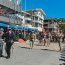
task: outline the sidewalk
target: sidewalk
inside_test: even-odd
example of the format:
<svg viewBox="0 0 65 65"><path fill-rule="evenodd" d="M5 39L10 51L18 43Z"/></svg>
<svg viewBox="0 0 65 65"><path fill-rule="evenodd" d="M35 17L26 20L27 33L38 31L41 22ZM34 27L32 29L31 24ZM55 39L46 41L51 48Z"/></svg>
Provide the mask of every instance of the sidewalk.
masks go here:
<svg viewBox="0 0 65 65"><path fill-rule="evenodd" d="M43 46L43 44L40 44L36 41L34 44L33 50L34 49L39 49L44 50L55 51L59 51L59 47L58 43L53 43L51 42L48 48L48 46ZM30 44L29 41L26 41L26 43L22 43L22 44L18 42L14 42L16 43L16 47L17 46L23 47L30 48ZM63 47L63 44L61 44L61 47Z"/></svg>

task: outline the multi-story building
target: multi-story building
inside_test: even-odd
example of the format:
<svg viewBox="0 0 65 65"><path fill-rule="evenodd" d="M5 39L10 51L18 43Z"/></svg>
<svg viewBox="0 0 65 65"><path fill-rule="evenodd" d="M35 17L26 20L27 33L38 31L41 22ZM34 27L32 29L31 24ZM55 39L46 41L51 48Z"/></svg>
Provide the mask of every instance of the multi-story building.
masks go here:
<svg viewBox="0 0 65 65"><path fill-rule="evenodd" d="M4 26L6 27L8 23L9 24L20 24L22 22L20 22L18 17L14 16L14 14L16 14L20 12L20 7L9 0L0 0L0 26ZM1 25L1 24L2 24L3 25Z"/></svg>
<svg viewBox="0 0 65 65"><path fill-rule="evenodd" d="M44 17L45 14L43 10L41 9L33 9L31 10L30 10L25 11L31 14L31 19L33 19L29 22L31 23L32 27L34 27L38 29L38 31L42 31L43 27Z"/></svg>
<svg viewBox="0 0 65 65"><path fill-rule="evenodd" d="M31 24L32 19L31 18L31 14L24 11L22 11L22 16L24 16L23 22L22 25L24 25L24 26L29 28L29 27L33 26Z"/></svg>
<svg viewBox="0 0 65 65"><path fill-rule="evenodd" d="M14 28L14 26L19 25L22 26L23 26L29 29L34 29L32 30L37 29L39 30L37 31L42 31L43 27L43 22L45 13L44 13L42 9L36 9L24 11L21 12L21 10L19 6L15 3L14 3L9 0L0 0L0 26L5 26L6 28L8 23L8 27L10 25L15 25L12 27ZM2 24L4 25L1 25Z"/></svg>
<svg viewBox="0 0 65 65"><path fill-rule="evenodd" d="M22 26L23 26L28 29L27 30L38 30L39 31L45 30L43 29L44 15L46 15L44 14L43 10L40 9L35 9L35 10L27 10L27 11L22 11L20 15L21 15L21 18L22 18ZM37 14L35 12L37 12ZM36 11L35 10L36 10Z"/></svg>
<svg viewBox="0 0 65 65"><path fill-rule="evenodd" d="M32 19L31 18L31 14L28 13L24 11L21 11L21 13L17 14L17 17L21 18L21 25L24 29L25 27L25 30L27 30L32 27L31 23Z"/></svg>
<svg viewBox="0 0 65 65"><path fill-rule="evenodd" d="M44 25L43 25L46 31L51 32L58 32L59 31L59 27L57 19L53 18L45 18L44 23Z"/></svg>

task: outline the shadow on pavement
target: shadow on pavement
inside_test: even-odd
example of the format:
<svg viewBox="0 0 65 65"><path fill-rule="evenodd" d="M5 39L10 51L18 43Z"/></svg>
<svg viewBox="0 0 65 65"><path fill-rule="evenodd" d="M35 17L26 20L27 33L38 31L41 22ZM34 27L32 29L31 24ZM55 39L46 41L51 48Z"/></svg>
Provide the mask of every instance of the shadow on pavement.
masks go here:
<svg viewBox="0 0 65 65"><path fill-rule="evenodd" d="M40 44L35 44L33 45L40 46L44 46L46 45Z"/></svg>
<svg viewBox="0 0 65 65"><path fill-rule="evenodd" d="M65 65L65 63L61 63L63 64L58 64L61 65Z"/></svg>
<svg viewBox="0 0 65 65"><path fill-rule="evenodd" d="M58 52L59 51L47 49L42 49L40 50L50 51L54 51Z"/></svg>
<svg viewBox="0 0 65 65"><path fill-rule="evenodd" d="M22 48L29 49L31 48L25 47L19 47Z"/></svg>
<svg viewBox="0 0 65 65"><path fill-rule="evenodd" d="M65 65L65 63L61 63L63 64L59 64L61 65Z"/></svg>
<svg viewBox="0 0 65 65"><path fill-rule="evenodd" d="M64 48L62 50L60 56L61 54L59 61L63 61L63 63L58 65L65 65L65 45Z"/></svg>
<svg viewBox="0 0 65 65"><path fill-rule="evenodd" d="M61 65L65 65L65 57L64 58L63 54L59 60L60 61L64 61L62 64L58 64Z"/></svg>

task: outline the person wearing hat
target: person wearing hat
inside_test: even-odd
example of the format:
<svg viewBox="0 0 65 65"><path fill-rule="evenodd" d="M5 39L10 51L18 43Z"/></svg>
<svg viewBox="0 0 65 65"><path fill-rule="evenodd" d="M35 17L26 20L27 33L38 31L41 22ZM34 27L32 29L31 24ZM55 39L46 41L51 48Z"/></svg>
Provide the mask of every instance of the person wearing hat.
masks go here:
<svg viewBox="0 0 65 65"><path fill-rule="evenodd" d="M9 28L8 27L7 32L4 33L4 36L6 44L6 51L7 55L6 59L9 59L10 57L11 52L10 54L11 48L12 44L13 46L14 40L14 34L11 28Z"/></svg>

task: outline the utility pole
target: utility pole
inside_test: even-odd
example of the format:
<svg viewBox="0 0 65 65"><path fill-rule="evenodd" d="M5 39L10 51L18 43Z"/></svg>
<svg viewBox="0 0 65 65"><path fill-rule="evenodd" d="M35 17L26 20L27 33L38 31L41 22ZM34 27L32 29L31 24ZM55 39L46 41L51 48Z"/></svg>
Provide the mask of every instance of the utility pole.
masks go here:
<svg viewBox="0 0 65 65"><path fill-rule="evenodd" d="M16 24L15 21L15 2L14 5L14 24Z"/></svg>

